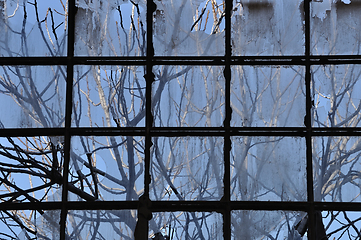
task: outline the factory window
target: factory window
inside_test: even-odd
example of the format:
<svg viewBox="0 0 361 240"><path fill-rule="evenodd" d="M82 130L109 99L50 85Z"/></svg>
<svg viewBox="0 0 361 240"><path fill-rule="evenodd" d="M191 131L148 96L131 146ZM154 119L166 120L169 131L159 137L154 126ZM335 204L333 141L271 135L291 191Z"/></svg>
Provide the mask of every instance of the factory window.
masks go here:
<svg viewBox="0 0 361 240"><path fill-rule="evenodd" d="M361 67L360 0L321 1L281 0L59 0L0 0L0 239L222 239L355 239L360 236L361 182L361 97Z"/></svg>

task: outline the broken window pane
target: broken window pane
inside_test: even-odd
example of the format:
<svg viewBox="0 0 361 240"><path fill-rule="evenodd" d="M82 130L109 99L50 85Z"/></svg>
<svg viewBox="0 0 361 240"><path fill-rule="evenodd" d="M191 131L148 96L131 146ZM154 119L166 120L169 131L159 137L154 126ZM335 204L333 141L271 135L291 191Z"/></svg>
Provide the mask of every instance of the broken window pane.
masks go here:
<svg viewBox="0 0 361 240"><path fill-rule="evenodd" d="M224 36L225 8L224 1L219 0L213 1L199 0L201 1L184 0L186 1L154 1L158 7L153 14L154 33L153 38L155 55L166 56L221 56L225 54L224 43Z"/></svg>
<svg viewBox="0 0 361 240"><path fill-rule="evenodd" d="M233 0L232 25L232 48L234 56L245 55L300 55L304 54L304 48L305 40L303 26L304 22L303 7L303 1L297 0L242 0L244 1Z"/></svg>
<svg viewBox="0 0 361 240"><path fill-rule="evenodd" d="M5 103L0 105L1 112L7 114L1 114L0 119L0 128L36 128L63 127L65 119L65 97L66 75L66 66L0 66L0 102Z"/></svg>
<svg viewBox="0 0 361 240"><path fill-rule="evenodd" d="M306 186L306 151L305 140L302 138L280 137L232 137L231 164L231 200L244 201L306 201L307 197Z"/></svg>
<svg viewBox="0 0 361 240"><path fill-rule="evenodd" d="M361 98L359 93L361 88L361 82L360 77L361 73L361 69L360 65L349 64L351 65L328 65L312 66L312 90L314 101L313 124L316 127L360 127L361 115L360 111L361 109Z"/></svg>
<svg viewBox="0 0 361 240"><path fill-rule="evenodd" d="M224 94L225 83L223 73L223 67L209 66L157 66L154 68L155 80L153 84L153 92L152 103L153 113L155 120L155 126L164 127L218 127L223 124L224 116L224 103L225 99Z"/></svg>
<svg viewBox="0 0 361 240"><path fill-rule="evenodd" d="M56 0L54 1L25 1L1 0L0 3L0 56L13 57L48 56L46 57L62 56L66 55L67 45L67 28L68 23L67 19L68 13L67 1Z"/></svg>
<svg viewBox="0 0 361 240"><path fill-rule="evenodd" d="M361 232L360 233L361 223L360 212L342 211L322 211L323 218L323 222L325 226L326 232L328 239L356 239L360 236Z"/></svg>
<svg viewBox="0 0 361 240"><path fill-rule="evenodd" d="M13 202L17 203L21 202L56 201L61 201L63 175L64 149L64 136L43 136L41 137L16 137L0 138L0 169L1 173L0 178L0 196L1 202Z"/></svg>
<svg viewBox="0 0 361 240"><path fill-rule="evenodd" d="M93 136L83 137L72 137L72 143L69 180L72 184L74 188L69 188L70 193L69 197L71 201L96 200L103 200L107 201L118 200L138 200L138 197L143 193L144 183L144 137L124 136L115 137L111 136L107 137Z"/></svg>
<svg viewBox="0 0 361 240"><path fill-rule="evenodd" d="M1 228L0 237L2 239L59 239L60 235L60 210L48 210L44 211L26 210L4 210L0 212L0 230Z"/></svg>
<svg viewBox="0 0 361 240"><path fill-rule="evenodd" d="M145 70L143 66L76 66L74 75L75 81L73 87L74 94L73 103L73 126L82 127L136 127L145 125L145 80L143 76Z"/></svg>
<svg viewBox="0 0 361 240"><path fill-rule="evenodd" d="M135 229L136 221L136 210L72 210L68 212L67 221L67 227L66 232L69 239L105 239L134 239L133 233Z"/></svg>
<svg viewBox="0 0 361 240"><path fill-rule="evenodd" d="M215 137L174 137L170 138L160 137L158 138L153 138L151 173L152 181L150 187L150 198L153 200L218 200L223 196L223 138Z"/></svg>
<svg viewBox="0 0 361 240"><path fill-rule="evenodd" d="M357 137L344 136L340 137L333 136L325 137L313 137L313 156L314 178L314 195L316 201L347 202L357 202L361 201L360 193L361 189L361 182L360 173L361 169L360 165L361 147L361 138Z"/></svg>
<svg viewBox="0 0 361 240"><path fill-rule="evenodd" d="M64 156L64 136L42 136L40 137L16 137L0 138L0 197L1 203L27 203L50 202L61 201L62 197L63 172ZM59 239L59 232L60 210L50 211L39 208L36 210L4 210L0 212L0 239L30 239L36 236L40 238L44 236L54 239Z"/></svg>
<svg viewBox="0 0 361 240"><path fill-rule="evenodd" d="M237 127L300 127L304 126L305 107L305 100L304 67L296 66L259 67L247 66L232 66L231 99L232 114L231 125Z"/></svg>
<svg viewBox="0 0 361 240"><path fill-rule="evenodd" d="M206 239L223 240L223 223L222 214L214 212L155 212L152 219L149 223L149 227L150 233L149 237L155 239L161 239L163 238L155 238L161 236L165 237L168 236L171 240L194 239Z"/></svg>

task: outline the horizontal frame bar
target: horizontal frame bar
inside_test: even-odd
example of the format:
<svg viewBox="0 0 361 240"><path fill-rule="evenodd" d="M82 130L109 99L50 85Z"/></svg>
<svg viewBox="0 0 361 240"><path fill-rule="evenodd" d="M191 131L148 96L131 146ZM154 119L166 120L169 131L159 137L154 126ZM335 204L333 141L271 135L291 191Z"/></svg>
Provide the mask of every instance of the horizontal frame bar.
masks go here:
<svg viewBox="0 0 361 240"><path fill-rule="evenodd" d="M305 127L268 127L270 128L262 127L230 127L229 132L230 136L292 136L305 137L309 130L312 136L361 136L361 127L353 128L314 128L308 129ZM184 136L225 136L227 130L223 127L154 127L150 129L149 134L154 137L161 136L169 137ZM102 128L88 128L84 127L82 128L71 128L69 131L72 136L143 136L147 135L146 128L144 127L136 127L132 128L130 127L118 128L116 127L112 128L106 127ZM56 136L65 134L65 128L35 128L25 129L18 128L14 129L0 129L0 137L20 137L43 136Z"/></svg>
<svg viewBox="0 0 361 240"><path fill-rule="evenodd" d="M307 202L257 201L232 201L228 202L216 201L151 201L151 206L150 208L152 212L173 212L180 211L203 212L221 212L228 207L232 210L248 210L271 211L276 211L280 210L285 211L307 211L311 206L311 204ZM123 210L138 209L139 201L86 201L88 202L82 201L77 202L71 201L67 203L68 210ZM61 208L61 202L28 202L26 203L0 203L0 210L57 210ZM361 211L361 202L314 202L313 206L315 210L326 211Z"/></svg>
<svg viewBox="0 0 361 240"><path fill-rule="evenodd" d="M231 61L231 65L253 66L276 65L323 65L328 64L332 65L349 64L361 64L361 55L334 55L326 56L310 56L310 60L308 64L305 56L236 56L230 57ZM224 66L226 63L226 56L215 56L203 57L193 56L167 57L152 57L152 65L207 65ZM74 65L110 65L139 66L146 65L147 61L146 57L123 57L76 57L70 58ZM28 65L35 66L39 65L43 66L54 65L67 65L68 61L68 57L0 57L0 65L4 66L9 65Z"/></svg>

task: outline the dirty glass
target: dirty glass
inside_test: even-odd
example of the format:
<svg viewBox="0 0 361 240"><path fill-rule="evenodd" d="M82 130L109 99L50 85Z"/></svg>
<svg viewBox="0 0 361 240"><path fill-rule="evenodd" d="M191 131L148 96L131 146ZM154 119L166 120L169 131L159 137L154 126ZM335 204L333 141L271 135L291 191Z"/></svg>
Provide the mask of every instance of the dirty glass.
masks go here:
<svg viewBox="0 0 361 240"><path fill-rule="evenodd" d="M177 200L181 201L186 200L200 200L204 201L219 200L223 194L223 155L222 151L223 145L223 138L211 137L183 137L161 138L152 138L153 144L152 151L151 176L152 180L150 192L150 196L152 200Z"/></svg>
<svg viewBox="0 0 361 240"><path fill-rule="evenodd" d="M75 47L74 52L76 56L144 56L146 52L146 0L136 1L118 1L114 0L100 1L77 0L76 5L77 9L75 17Z"/></svg>
<svg viewBox="0 0 361 240"><path fill-rule="evenodd" d="M154 66L155 81L153 84L153 89L152 106L155 126L164 127L218 127L222 125L224 118L224 101L225 103L224 92L225 84L222 67L212 66Z"/></svg>
<svg viewBox="0 0 361 240"><path fill-rule="evenodd" d="M38 239L59 239L60 233L60 210L48 210L44 211L28 210L2 210L0 213L0 230L1 228L0 237L2 239L29 239L29 236L34 236ZM17 233L16 238L13 238L15 232Z"/></svg>
<svg viewBox="0 0 361 240"><path fill-rule="evenodd" d="M360 44L361 38L361 31L359 27L361 23L360 15L361 7L361 2L357 0L349 1L351 0L342 0L338 1L311 1L311 37L312 55L359 55L361 50Z"/></svg>
<svg viewBox="0 0 361 240"><path fill-rule="evenodd" d="M231 216L232 222L232 239L278 239L302 239L301 234L298 232L296 227L297 223L301 222L303 217L305 216L305 212L289 211L273 211L237 210L232 212Z"/></svg>
<svg viewBox="0 0 361 240"><path fill-rule="evenodd" d="M181 212L177 212L154 212L152 220L149 223L150 237L153 239L161 239L162 236L166 238L177 240L186 239L205 239L224 240L222 230L223 227L222 214L214 212L186 212L188 211Z"/></svg>
<svg viewBox="0 0 361 240"><path fill-rule="evenodd" d="M224 1L219 0L215 1L199 0L195 1L191 0L183 1L155 1L157 7L153 15L153 26L154 32L153 37L155 56L221 56L225 54L224 43L224 22L225 6Z"/></svg>
<svg viewBox="0 0 361 240"><path fill-rule="evenodd" d="M307 198L306 185L306 148L304 139L300 138L282 137L232 137L231 167L231 200L244 201L305 201Z"/></svg>
<svg viewBox="0 0 361 240"><path fill-rule="evenodd" d="M359 159L361 142L360 51L361 0L73 0L0 0L0 239L146 239L150 240L197 239L286 239L290 240L321 239L355 239L360 237L359 205L361 188Z"/></svg>
<svg viewBox="0 0 361 240"><path fill-rule="evenodd" d="M323 137L313 137L313 158L314 170L313 174L314 180L314 196L316 201L341 202L360 202L361 200L360 194L361 186L361 180L359 172L361 171L360 163L361 145L361 139L357 137L344 136L340 137L333 136Z"/></svg>
<svg viewBox="0 0 361 240"><path fill-rule="evenodd" d="M53 57L56 56L65 56L67 48L67 31L68 23L67 14L68 12L67 1L62 0L48 1L27 1L1 0L0 3L0 57L18 57L41 56Z"/></svg>
<svg viewBox="0 0 361 240"><path fill-rule="evenodd" d="M232 55L237 56L244 55L248 56L253 55L271 55L275 56L284 55L303 55L305 50L304 47L305 42L304 31L304 15L302 10L303 1L299 0L233 0L232 23Z"/></svg>
<svg viewBox="0 0 361 240"><path fill-rule="evenodd" d="M360 127L361 116L360 112L361 108L361 100L359 92L361 88L361 82L360 78L361 74L361 65L348 64L350 65L330 65L312 66L312 85L312 92L314 100L313 125L316 127Z"/></svg>
<svg viewBox="0 0 361 240"><path fill-rule="evenodd" d="M306 112L305 105L305 91L304 77L305 69L301 66L282 66L268 67L232 66L231 97L232 116L231 125L237 127L299 127L304 126L304 117Z"/></svg>
<svg viewBox="0 0 361 240"><path fill-rule="evenodd" d="M0 66L0 102L5 104L0 104L0 111L7 114L0 114L0 128L38 128L63 127L65 122L65 97L66 75L66 66L22 66L16 65L14 66Z"/></svg>
<svg viewBox="0 0 361 240"><path fill-rule="evenodd" d="M141 127L145 125L145 80L143 76L145 70L143 66L76 66L74 74L73 95L73 116L72 125L78 127Z"/></svg>

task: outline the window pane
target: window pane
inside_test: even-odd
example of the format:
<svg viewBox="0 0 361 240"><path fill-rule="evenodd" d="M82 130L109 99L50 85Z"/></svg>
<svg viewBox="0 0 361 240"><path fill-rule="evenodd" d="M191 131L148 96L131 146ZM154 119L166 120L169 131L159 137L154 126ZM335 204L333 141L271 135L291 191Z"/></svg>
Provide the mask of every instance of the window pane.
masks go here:
<svg viewBox="0 0 361 240"><path fill-rule="evenodd" d="M223 124L224 116L224 84L223 67L197 66L199 67L187 66L156 66L154 70L156 77L153 86L153 95L152 99L153 113L155 120L155 126L164 127L218 127Z"/></svg>
<svg viewBox="0 0 361 240"><path fill-rule="evenodd" d="M304 18L303 13L303 2L298 0L246 0L240 1L236 0L233 2L232 25L232 45L233 55L237 56L242 55L271 55L275 56L284 55L300 55L304 54L304 47L305 41L303 27Z"/></svg>
<svg viewBox="0 0 361 240"><path fill-rule="evenodd" d="M66 68L62 66L0 66L0 102L5 103L0 105L0 111L7 114L1 114L0 119L1 128L31 128L54 127L64 127L65 105Z"/></svg>
<svg viewBox="0 0 361 240"><path fill-rule="evenodd" d="M58 0L52 1L34 1L36 2L24 1L2 0L0 2L0 56L13 57L46 56L50 57L55 56L62 56L66 55L67 45L66 41L67 33L67 13L68 9L66 5L67 1L62 1Z"/></svg>
<svg viewBox="0 0 361 240"><path fill-rule="evenodd" d="M232 116L231 125L237 127L303 127L305 114L304 67L296 66L259 67L245 66L232 66L231 98Z"/></svg>
<svg viewBox="0 0 361 240"><path fill-rule="evenodd" d="M165 138L161 137L159 138L153 138L152 157L152 164L151 173L152 181L150 187L150 198L154 200L219 200L223 195L223 138L213 137L179 137Z"/></svg>
<svg viewBox="0 0 361 240"><path fill-rule="evenodd" d="M134 235L133 233L135 229L136 219L136 210L73 210L69 212L67 218L67 227L66 232L70 239L81 239L85 240L94 239L134 239Z"/></svg>
<svg viewBox="0 0 361 240"><path fill-rule="evenodd" d="M360 231L361 225L360 212L340 211L322 211L323 221L326 229L326 233L329 239L356 239L361 234Z"/></svg>
<svg viewBox="0 0 361 240"><path fill-rule="evenodd" d="M361 66L352 64L348 65L330 65L314 66L312 69L312 79L314 103L313 125L316 127L360 127L361 116L360 112L361 108L361 99L360 95L361 83L360 77L361 73Z"/></svg>
<svg viewBox="0 0 361 240"><path fill-rule="evenodd" d="M90 1L86 0L78 0L76 4L77 10L75 17L75 55L82 56L144 56L146 52L146 0L136 1L119 1L109 0L105 1L99 0Z"/></svg>
<svg viewBox="0 0 361 240"><path fill-rule="evenodd" d="M237 210L232 212L232 239L302 239L301 236L296 229L295 225L300 222L305 213L300 212L280 211L245 211Z"/></svg>
<svg viewBox="0 0 361 240"><path fill-rule="evenodd" d="M16 202L61 201L63 170L64 154L63 150L64 136L54 136L44 137L26 137L0 138L0 168L1 172L0 181L0 196L1 202Z"/></svg>
<svg viewBox="0 0 361 240"><path fill-rule="evenodd" d="M76 66L74 75L75 81L73 88L74 97L73 104L73 126L80 127L140 127L145 125L145 80L143 76L145 71L143 66Z"/></svg>
<svg viewBox="0 0 361 240"><path fill-rule="evenodd" d="M361 189L361 178L359 173L361 170L360 162L361 150L361 138L357 137L351 137L347 136L339 137L329 136L331 137L313 137L313 155L314 177L314 193L316 201L347 202L361 201L360 193Z"/></svg>
<svg viewBox="0 0 361 240"><path fill-rule="evenodd" d="M85 200L103 200L107 201L116 200L138 200L138 197L143 193L144 183L144 137L121 136L117 137L98 137L91 136L87 137L72 137L72 146L70 166L70 174L69 179L73 187L69 188L70 194L70 200L74 201Z"/></svg>
<svg viewBox="0 0 361 240"><path fill-rule="evenodd" d="M306 151L305 140L302 138L280 137L232 137L231 166L231 200L244 201L306 201L307 197L306 188Z"/></svg>
<svg viewBox="0 0 361 240"><path fill-rule="evenodd" d="M192 239L206 239L223 240L223 225L222 214L217 213L213 212L164 212L162 213L153 213L153 217L149 224L150 235L154 240L159 238L154 238L161 235L170 237L169 239L175 240Z"/></svg>
<svg viewBox="0 0 361 240"><path fill-rule="evenodd" d="M59 210L46 210L44 214L37 217L36 220L37 238L40 239L60 239L60 215L61 211Z"/></svg>
<svg viewBox="0 0 361 240"><path fill-rule="evenodd" d="M5 210L0 212L0 230L1 228L0 237L2 239L60 239L60 227L59 223L60 219L60 210L34 211L36 210Z"/></svg>
<svg viewBox="0 0 361 240"><path fill-rule="evenodd" d="M174 1L155 1L157 8L153 15L154 23L154 34L153 38L155 55L166 56L207 56L214 55L221 56L225 54L224 43L224 24L225 20L224 16L225 8L224 1L220 0L214 1L205 1L207 0L194 1L190 0L180 1L172 0Z"/></svg>
<svg viewBox="0 0 361 240"><path fill-rule="evenodd" d="M312 54L317 55L336 55L340 54L347 55L360 54L361 46L360 48L361 34L360 27L361 21L360 17L361 7L361 1L312 1L311 4L311 40Z"/></svg>

